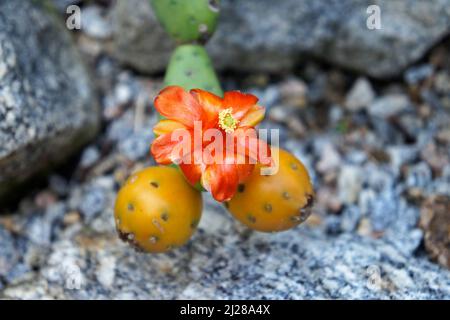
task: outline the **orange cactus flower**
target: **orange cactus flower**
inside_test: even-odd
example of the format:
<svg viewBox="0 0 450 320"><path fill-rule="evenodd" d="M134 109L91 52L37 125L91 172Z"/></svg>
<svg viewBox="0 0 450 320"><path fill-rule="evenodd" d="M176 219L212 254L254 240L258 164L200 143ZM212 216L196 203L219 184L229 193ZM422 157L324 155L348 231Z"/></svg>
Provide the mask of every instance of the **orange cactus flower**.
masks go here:
<svg viewBox="0 0 450 320"><path fill-rule="evenodd" d="M238 184L245 181L252 172L256 162L271 166L272 162L268 145L257 137L254 127L264 118L265 109L257 104L258 98L253 95L234 91L226 92L222 98L204 90L195 89L188 92L178 86L169 86L160 92L154 102L155 107L160 114L166 118L155 125L154 132L157 136L151 147L151 152L157 163L162 164L177 163L192 186L200 182L204 188L211 192L214 198L220 202L229 200L235 194Z"/></svg>

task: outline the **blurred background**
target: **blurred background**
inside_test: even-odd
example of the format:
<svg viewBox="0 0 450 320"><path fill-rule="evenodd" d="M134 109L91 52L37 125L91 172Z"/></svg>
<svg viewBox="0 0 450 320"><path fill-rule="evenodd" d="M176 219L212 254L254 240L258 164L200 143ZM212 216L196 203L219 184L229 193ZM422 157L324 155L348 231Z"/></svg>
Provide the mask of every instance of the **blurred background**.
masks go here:
<svg viewBox="0 0 450 320"><path fill-rule="evenodd" d="M170 253L157 255L138 254L117 238L113 217L113 205L117 190L131 172L155 164L148 151L153 138L152 127L157 118L151 102L162 87L164 71L174 44L159 25L147 0L71 0L20 1L0 0L0 298L123 299L258 299L389 298L450 299L450 15L450 0L312 0L222 0L219 28L207 46L225 90L238 89L256 94L268 113L261 127L280 129L281 144L308 166L317 193L313 214L302 226L280 234L262 234L245 229L205 192L205 207L199 228L189 244ZM81 29L69 30L67 7L74 4L81 9Z"/></svg>

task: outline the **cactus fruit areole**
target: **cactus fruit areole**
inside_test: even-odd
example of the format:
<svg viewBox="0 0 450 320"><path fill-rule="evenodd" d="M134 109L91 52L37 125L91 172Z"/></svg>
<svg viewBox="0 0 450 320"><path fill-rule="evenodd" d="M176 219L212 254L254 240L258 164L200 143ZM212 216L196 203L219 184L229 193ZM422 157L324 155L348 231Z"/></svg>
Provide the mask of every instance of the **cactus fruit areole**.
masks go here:
<svg viewBox="0 0 450 320"><path fill-rule="evenodd" d="M307 219L310 214L313 201L314 193L307 170L301 162L290 153L279 148L279 169L277 173L273 175L260 175L260 165L256 166L252 174L245 183L240 185L236 194L226 205L228 209L235 218L250 228L258 231L267 232L272 232L283 231L294 227ZM273 160L277 161L276 156ZM272 154L276 154L275 150Z"/></svg>
<svg viewBox="0 0 450 320"><path fill-rule="evenodd" d="M212 92L222 97L223 93L220 84L209 57L203 46L197 45L180 45L173 53L166 71L164 82L164 86L177 85L183 87L186 91L197 88Z"/></svg>
<svg viewBox="0 0 450 320"><path fill-rule="evenodd" d="M132 175L120 190L116 199L114 216L117 230L121 239L127 242L139 251L154 253L164 252L184 244L188 241L194 232L201 217L202 205L201 193L190 186L178 169L167 166L157 166L144 169Z"/></svg>
<svg viewBox="0 0 450 320"><path fill-rule="evenodd" d="M216 28L219 11L219 0L149 0L152 6L158 19L165 29L177 43L205 43L214 32Z"/></svg>

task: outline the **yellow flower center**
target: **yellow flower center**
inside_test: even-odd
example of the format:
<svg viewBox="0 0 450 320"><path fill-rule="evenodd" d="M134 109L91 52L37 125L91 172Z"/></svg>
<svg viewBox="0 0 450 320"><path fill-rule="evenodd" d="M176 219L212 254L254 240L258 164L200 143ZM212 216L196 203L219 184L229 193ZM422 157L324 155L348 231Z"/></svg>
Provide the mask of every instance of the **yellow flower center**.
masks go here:
<svg viewBox="0 0 450 320"><path fill-rule="evenodd" d="M236 129L238 122L238 120L233 117L232 114L232 109L230 108L226 108L228 109L222 110L219 114L219 127L228 133L232 133Z"/></svg>

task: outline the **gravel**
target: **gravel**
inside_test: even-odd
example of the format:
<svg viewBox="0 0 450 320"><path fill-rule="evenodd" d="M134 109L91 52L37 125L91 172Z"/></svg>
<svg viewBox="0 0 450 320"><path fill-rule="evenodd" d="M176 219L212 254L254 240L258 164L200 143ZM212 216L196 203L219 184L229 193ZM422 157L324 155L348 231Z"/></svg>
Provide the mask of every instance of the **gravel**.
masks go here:
<svg viewBox="0 0 450 320"><path fill-rule="evenodd" d="M203 216L196 233L187 245L165 254L147 255L135 252L117 237L113 216L114 200L119 187L131 173L154 163L147 151L154 137L150 128L158 120L151 104L162 83L162 78L145 76L118 64L112 57L85 47L97 45L94 36L82 32L76 37L94 71L93 78L99 86L102 109L102 131L79 155L68 168L59 168L48 177L48 182L22 198L16 208L0 209L0 298L37 299L308 299L450 299L450 272L448 268L448 239L443 232L449 228L444 207L450 194L450 141L445 134L450 121L448 95L442 81L449 78L450 62L442 58L438 63L434 49L419 65L408 68L401 78L381 83L309 61L294 75L281 77L229 74L223 77L224 87L254 92L269 111L261 127L279 129L280 144L300 159L308 169L316 191L313 213L305 223L294 229L279 234L265 234L251 231L232 218L223 207L205 193ZM443 42L435 51L450 52L450 44ZM94 42L82 41L87 36Z"/></svg>

